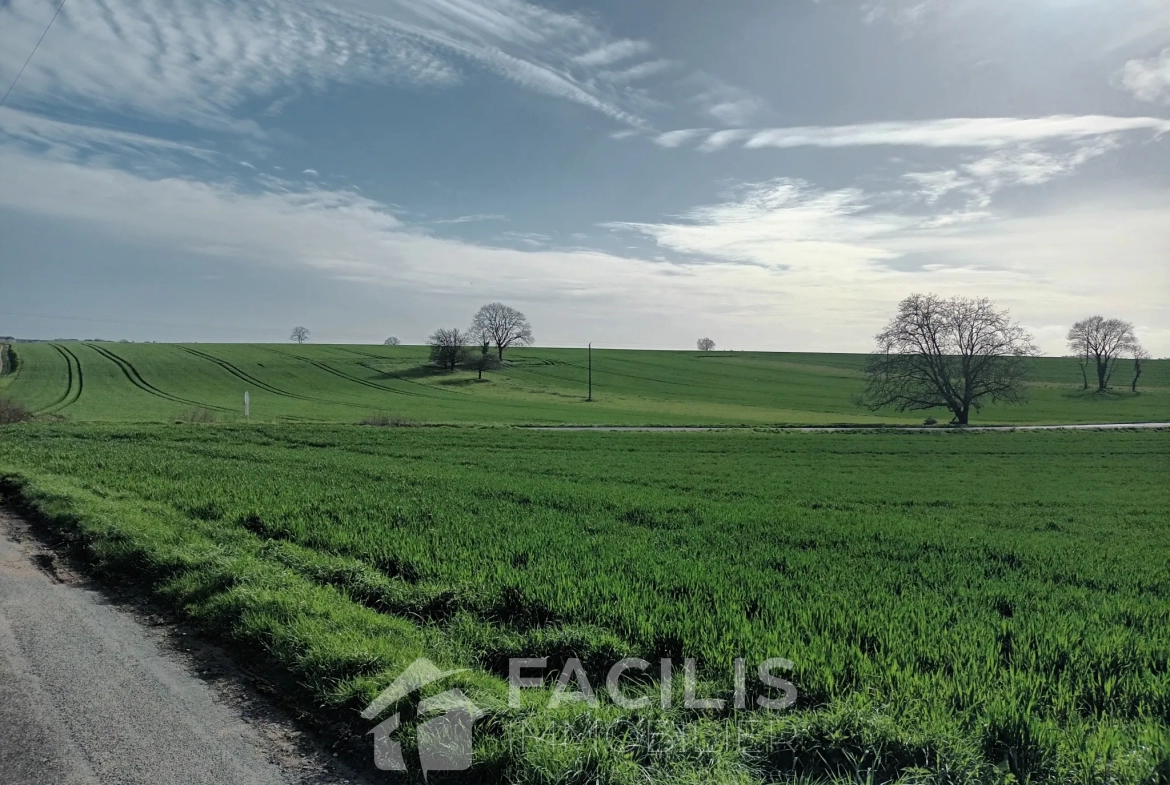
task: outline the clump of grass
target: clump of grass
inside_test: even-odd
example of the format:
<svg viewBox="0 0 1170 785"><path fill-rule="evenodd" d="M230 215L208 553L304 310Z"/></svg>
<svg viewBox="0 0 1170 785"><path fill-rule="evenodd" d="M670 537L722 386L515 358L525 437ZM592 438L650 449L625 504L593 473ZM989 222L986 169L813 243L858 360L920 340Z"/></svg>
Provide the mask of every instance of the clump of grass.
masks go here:
<svg viewBox="0 0 1170 785"><path fill-rule="evenodd" d="M0 425L12 424L30 421L33 419L33 414L28 408L17 402L7 398L0 398Z"/></svg>
<svg viewBox="0 0 1170 785"><path fill-rule="evenodd" d="M378 412L366 416L360 421L360 425L380 427L416 427L421 424L417 421L409 418L394 416L384 412Z"/></svg>
<svg viewBox="0 0 1170 785"><path fill-rule="evenodd" d="M193 424L206 424L216 422L216 414L212 411L206 408L200 407L196 407L181 412L176 418L175 422L178 424L182 423Z"/></svg>

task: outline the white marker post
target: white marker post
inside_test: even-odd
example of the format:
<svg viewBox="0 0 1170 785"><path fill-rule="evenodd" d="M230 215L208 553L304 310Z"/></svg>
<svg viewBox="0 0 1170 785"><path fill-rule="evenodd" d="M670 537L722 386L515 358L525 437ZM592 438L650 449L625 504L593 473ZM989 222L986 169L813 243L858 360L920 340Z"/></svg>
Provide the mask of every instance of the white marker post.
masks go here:
<svg viewBox="0 0 1170 785"><path fill-rule="evenodd" d="M249 392L245 391L244 396L244 411L245 417L247 420L250 416L250 405Z"/></svg>

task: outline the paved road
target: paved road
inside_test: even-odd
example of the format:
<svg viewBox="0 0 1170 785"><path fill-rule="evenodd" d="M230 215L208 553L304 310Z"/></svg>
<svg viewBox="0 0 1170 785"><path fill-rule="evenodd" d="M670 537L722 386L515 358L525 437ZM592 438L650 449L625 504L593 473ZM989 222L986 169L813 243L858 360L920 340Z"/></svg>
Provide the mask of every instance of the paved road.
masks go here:
<svg viewBox="0 0 1170 785"><path fill-rule="evenodd" d="M518 426L528 430L630 432L697 432L759 429L802 432L881 431L950 432L955 429L945 427L933 428L918 426L847 426L809 427L789 426L774 428L767 426ZM1004 426L967 426L961 430L967 431L1098 430L1131 429L1170 429L1170 422L1151 423L1118 423Z"/></svg>
<svg viewBox="0 0 1170 785"><path fill-rule="evenodd" d="M132 614L108 605L93 591L56 581L31 560L28 545L11 540L12 522L0 510L0 782L4 785L213 785L287 785L297 780L267 759L255 730L234 710L216 700L211 688L168 655Z"/></svg>

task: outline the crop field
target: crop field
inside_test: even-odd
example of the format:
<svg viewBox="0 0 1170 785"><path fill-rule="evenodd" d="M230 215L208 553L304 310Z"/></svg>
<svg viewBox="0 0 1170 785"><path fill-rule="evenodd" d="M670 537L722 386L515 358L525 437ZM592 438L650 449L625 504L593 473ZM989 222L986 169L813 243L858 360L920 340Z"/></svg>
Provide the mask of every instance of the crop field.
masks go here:
<svg viewBox="0 0 1170 785"><path fill-rule="evenodd" d="M258 651L293 676L305 704L356 720L357 712L416 657L471 671L451 678L487 713L476 725L475 765L458 782L569 783L961 782L1154 783L1170 779L1170 482L1170 433L1163 431L990 433L550 433L501 428L371 428L352 425L29 424L0 432L0 488L7 499L55 523L107 574L134 577L213 634ZM681 702L629 712L612 704L599 684L607 667L625 656L696 658L702 696L730 696L733 659L789 658L799 699L786 711L688 711ZM525 691L521 709L506 706L507 658L549 656L551 677L568 656L582 659L600 701L549 707L547 689ZM308 360L274 364L265 378L273 388L294 390L293 369L339 380L325 395L342 397L342 379L323 369L348 368L336 348L285 349ZM164 378L144 347L115 348L148 384ZM68 346L85 369L122 371L88 347ZM760 374L768 358L694 359ZM256 347L216 348L214 355L240 370ZM842 359L804 363L847 379ZM407 698L401 739L411 748L411 698ZM407 377L386 386L438 386ZM211 396L211 381L183 397ZM656 695L654 679L629 687Z"/></svg>
<svg viewBox="0 0 1170 785"><path fill-rule="evenodd" d="M16 344L17 371L0 379L0 394L11 396L46 418L79 421L170 422L197 408L224 422L243 420L243 393L249 392L253 422L356 422L376 413L428 423L673 425L704 424L917 424L929 413L945 423L950 415L940 410L927 413L869 412L853 402L862 387L863 355L789 353L597 350L593 352L593 402L587 402L587 357L582 349L525 349L508 352L508 365L479 379L471 371L440 372L426 366L426 347L220 344L135 344L62 342ZM1078 364L1068 357L1035 360L1027 405L990 406L973 416L973 424L1144 422L1170 420L1170 361L1147 361L1137 394L1129 392L1130 368L1122 362L1108 394L1084 393Z"/></svg>

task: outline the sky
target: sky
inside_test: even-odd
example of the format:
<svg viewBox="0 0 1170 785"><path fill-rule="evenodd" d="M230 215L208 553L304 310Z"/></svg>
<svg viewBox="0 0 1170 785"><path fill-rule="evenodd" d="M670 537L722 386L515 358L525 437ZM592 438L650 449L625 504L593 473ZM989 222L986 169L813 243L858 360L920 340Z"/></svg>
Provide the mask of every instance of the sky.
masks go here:
<svg viewBox="0 0 1170 785"><path fill-rule="evenodd" d="M1029 329L1046 355L1067 354L1063 338L1073 321L1097 313L1134 322L1139 339L1155 357L1170 356L1170 8L1166 0L543 0L67 0L0 112L0 335L175 341L284 341L295 324L310 328L314 342L422 342L436 327L465 327L480 304L501 300L527 313L539 345L686 349L707 335L722 349L862 352L911 292L989 297ZM7 89L55 13L57 0L0 0L0 90Z"/></svg>

